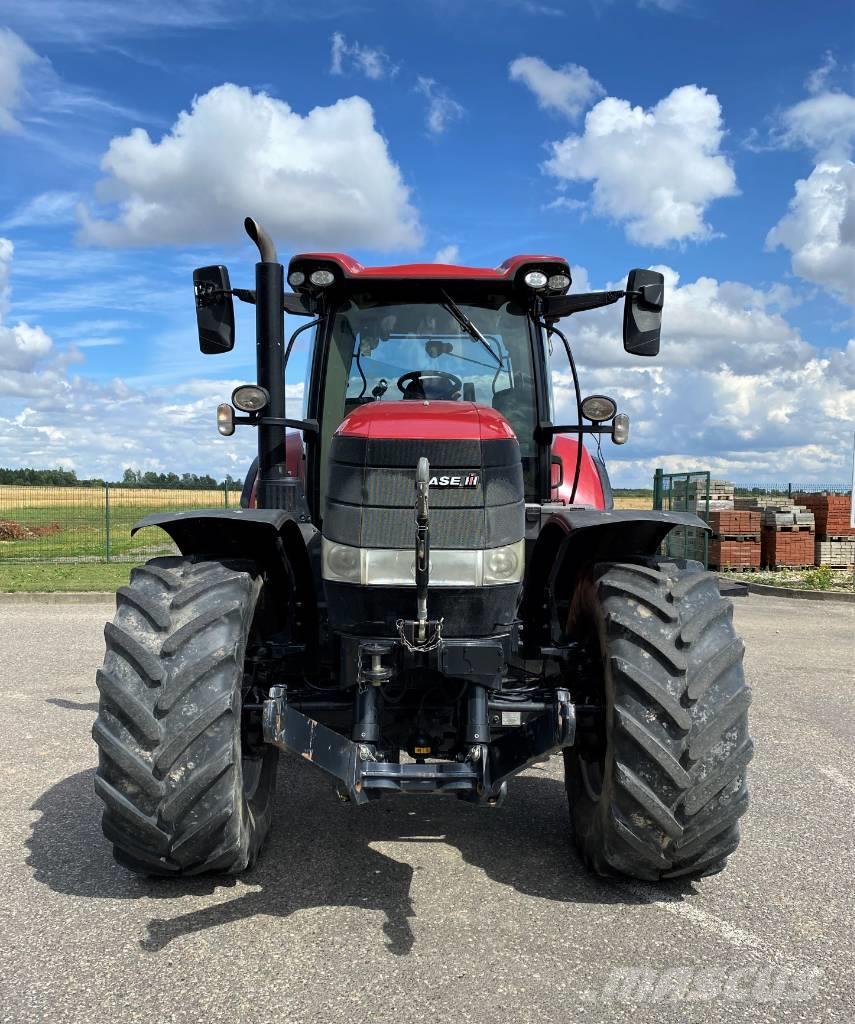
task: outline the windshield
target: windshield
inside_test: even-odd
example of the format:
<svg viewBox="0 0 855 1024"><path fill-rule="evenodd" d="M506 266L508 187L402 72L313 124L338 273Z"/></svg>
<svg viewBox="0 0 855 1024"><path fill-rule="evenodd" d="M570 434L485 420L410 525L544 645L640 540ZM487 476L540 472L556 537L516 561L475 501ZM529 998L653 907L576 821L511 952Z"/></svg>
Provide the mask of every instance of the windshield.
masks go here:
<svg viewBox="0 0 855 1024"><path fill-rule="evenodd" d="M343 418L357 406L377 401L444 400L473 402L495 409L507 418L519 440L524 459L534 456L535 401L530 343L525 309L501 296L486 296L475 305L450 294L450 304L439 292L434 302L377 303L375 296L355 296L335 314L323 392L322 457L325 465L329 440ZM461 311L477 330L469 332L454 313Z"/></svg>

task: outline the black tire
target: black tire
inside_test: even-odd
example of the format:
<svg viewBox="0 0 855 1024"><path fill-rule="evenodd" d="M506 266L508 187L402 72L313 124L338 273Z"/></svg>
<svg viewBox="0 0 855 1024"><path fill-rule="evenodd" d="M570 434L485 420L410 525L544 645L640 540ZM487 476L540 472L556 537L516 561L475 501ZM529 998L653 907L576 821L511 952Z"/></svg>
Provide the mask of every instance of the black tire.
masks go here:
<svg viewBox="0 0 855 1024"><path fill-rule="evenodd" d="M132 572L130 585L118 589L116 618L105 626L106 657L96 677L101 699L92 734L100 753L94 788L104 804L102 826L118 861L138 873L174 876L207 872L238 873L253 863L265 839L271 821L278 751L242 736L242 693L245 652L263 583L252 562L155 558Z"/></svg>
<svg viewBox="0 0 855 1024"><path fill-rule="evenodd" d="M739 819L748 806L746 767L753 753L746 715L751 699L742 668L744 646L733 630L731 602L721 598L716 577L696 563L676 563L662 559L643 564L598 564L578 595L571 613L571 628L591 645L596 679L587 697L606 706L603 714L580 718L576 746L565 750L565 777L577 845L586 863L600 875L618 874L645 880L703 876L719 872L739 843Z"/></svg>

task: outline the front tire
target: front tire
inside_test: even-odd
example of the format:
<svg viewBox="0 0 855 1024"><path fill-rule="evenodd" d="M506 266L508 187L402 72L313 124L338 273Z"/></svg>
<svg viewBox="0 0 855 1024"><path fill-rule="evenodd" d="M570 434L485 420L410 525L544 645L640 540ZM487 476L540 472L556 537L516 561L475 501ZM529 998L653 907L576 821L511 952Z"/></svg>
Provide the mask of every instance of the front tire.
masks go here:
<svg viewBox="0 0 855 1024"><path fill-rule="evenodd" d="M577 734L577 745L564 751L565 777L577 845L586 863L600 875L618 874L646 880L702 876L719 872L739 843L739 819L747 807L746 767L754 752L746 718L751 696L742 668L744 647L732 628L732 604L720 597L716 577L696 563L676 563L661 559L644 564L606 564L596 566L571 611L571 628L590 645L596 670L587 699L604 707L602 715L590 717Z"/></svg>
<svg viewBox="0 0 855 1024"><path fill-rule="evenodd" d="M238 873L253 863L265 839L271 821L278 754L275 748L249 743L245 719L242 737L242 691L244 684L244 657L263 585L253 563L172 557L154 559L132 571L130 585L118 589L116 618L105 627L107 651L97 679L101 702L92 733L100 753L94 788L104 804L102 827L118 861L137 873L174 876L209 872Z"/></svg>

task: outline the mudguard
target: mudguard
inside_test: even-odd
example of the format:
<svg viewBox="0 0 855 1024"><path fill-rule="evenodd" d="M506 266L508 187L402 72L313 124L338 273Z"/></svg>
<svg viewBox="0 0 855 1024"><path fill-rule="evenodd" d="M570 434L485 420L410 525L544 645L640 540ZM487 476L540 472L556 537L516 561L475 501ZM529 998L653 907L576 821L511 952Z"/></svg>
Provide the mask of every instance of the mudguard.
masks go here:
<svg viewBox="0 0 855 1024"><path fill-rule="evenodd" d="M566 583L577 578L583 569L598 562L612 562L654 555L667 534L676 526L690 527L709 532L709 525L694 513L634 510L604 510L548 505L527 507L527 537L536 537L528 559L524 588L523 615L535 615L543 600L544 593L559 575Z"/></svg>
<svg viewBox="0 0 855 1024"><path fill-rule="evenodd" d="M268 575L269 582L275 587L284 574L293 577L304 598L315 602L315 595L320 594L320 532L309 522L301 521L293 513L278 509L220 508L149 514L132 526L131 535L146 527L158 527L166 532L178 547L182 555L210 555L254 560Z"/></svg>

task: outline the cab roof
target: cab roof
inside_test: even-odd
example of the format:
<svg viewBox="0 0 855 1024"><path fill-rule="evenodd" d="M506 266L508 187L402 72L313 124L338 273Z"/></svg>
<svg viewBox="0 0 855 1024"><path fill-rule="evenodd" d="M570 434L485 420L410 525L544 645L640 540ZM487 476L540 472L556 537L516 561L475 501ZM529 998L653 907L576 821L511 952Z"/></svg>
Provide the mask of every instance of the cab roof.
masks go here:
<svg viewBox="0 0 855 1024"><path fill-rule="evenodd" d="M562 257L546 255L514 255L495 268L468 267L448 264L422 263L367 267L348 255L339 253L304 253L293 256L289 264L288 277L295 271L302 271L307 279L312 271L318 269L331 269L341 283L355 284L364 280L374 283L385 280L392 282L416 281L465 281L504 284L514 284L524 273L542 268L552 274L563 273L569 275L568 262Z"/></svg>

